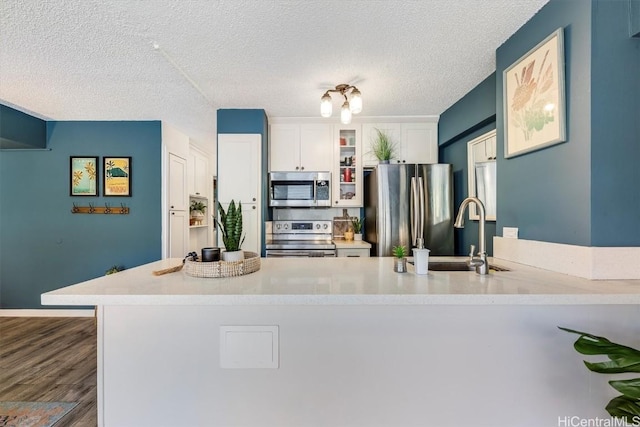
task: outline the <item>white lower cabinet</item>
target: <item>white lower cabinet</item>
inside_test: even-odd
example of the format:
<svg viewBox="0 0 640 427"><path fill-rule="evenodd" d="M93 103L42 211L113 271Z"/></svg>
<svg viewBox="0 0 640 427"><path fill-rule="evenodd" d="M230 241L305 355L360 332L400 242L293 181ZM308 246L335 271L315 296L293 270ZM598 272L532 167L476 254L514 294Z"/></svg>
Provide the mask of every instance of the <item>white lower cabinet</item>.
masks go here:
<svg viewBox="0 0 640 427"><path fill-rule="evenodd" d="M336 257L370 257L370 249L366 248L349 248L341 249L339 247L336 251Z"/></svg>
<svg viewBox="0 0 640 427"><path fill-rule="evenodd" d="M179 211L175 210L169 212L169 249L168 258L184 258L188 251L188 216L187 211Z"/></svg>

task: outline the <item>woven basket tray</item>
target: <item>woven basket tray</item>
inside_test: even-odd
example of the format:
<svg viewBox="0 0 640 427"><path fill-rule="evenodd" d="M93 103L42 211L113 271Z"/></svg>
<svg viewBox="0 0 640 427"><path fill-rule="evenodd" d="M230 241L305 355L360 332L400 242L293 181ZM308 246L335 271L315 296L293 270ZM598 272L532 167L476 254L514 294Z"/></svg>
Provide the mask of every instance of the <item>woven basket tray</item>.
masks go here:
<svg viewBox="0 0 640 427"><path fill-rule="evenodd" d="M184 266L184 270L187 275L195 277L208 278L215 278L240 276L252 273L260 269L260 258L258 254L253 252L244 251L245 260L229 262L224 261L214 262L203 262L186 260Z"/></svg>

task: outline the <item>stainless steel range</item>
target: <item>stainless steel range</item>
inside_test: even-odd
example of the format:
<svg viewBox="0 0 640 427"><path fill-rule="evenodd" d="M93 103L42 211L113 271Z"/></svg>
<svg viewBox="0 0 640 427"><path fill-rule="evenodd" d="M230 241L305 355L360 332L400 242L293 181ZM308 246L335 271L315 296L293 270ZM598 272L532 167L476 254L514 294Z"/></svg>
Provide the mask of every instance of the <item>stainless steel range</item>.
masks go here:
<svg viewBox="0 0 640 427"><path fill-rule="evenodd" d="M336 257L336 248L332 241L332 221L318 220L297 220L293 221L285 220L272 221L271 232L267 228L266 241L266 257Z"/></svg>

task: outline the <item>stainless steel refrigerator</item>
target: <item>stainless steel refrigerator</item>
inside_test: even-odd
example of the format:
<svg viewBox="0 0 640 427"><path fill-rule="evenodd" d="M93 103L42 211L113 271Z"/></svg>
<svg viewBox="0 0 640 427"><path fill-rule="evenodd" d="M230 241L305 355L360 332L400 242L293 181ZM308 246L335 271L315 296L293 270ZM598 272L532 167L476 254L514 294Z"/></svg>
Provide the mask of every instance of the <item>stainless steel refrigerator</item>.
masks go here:
<svg viewBox="0 0 640 427"><path fill-rule="evenodd" d="M454 238L453 181L452 164L381 164L364 176L365 241L372 243L372 256L391 256L393 246L404 245L411 252L411 248L416 247L418 237L424 238L424 247L431 250L430 255L454 255Z"/></svg>

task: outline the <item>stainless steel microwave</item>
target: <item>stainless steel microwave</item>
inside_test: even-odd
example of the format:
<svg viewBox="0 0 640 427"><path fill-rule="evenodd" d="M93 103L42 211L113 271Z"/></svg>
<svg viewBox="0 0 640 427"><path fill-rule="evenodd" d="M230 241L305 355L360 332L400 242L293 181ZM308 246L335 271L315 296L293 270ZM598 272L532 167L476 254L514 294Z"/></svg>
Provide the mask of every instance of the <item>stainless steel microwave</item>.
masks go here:
<svg viewBox="0 0 640 427"><path fill-rule="evenodd" d="M269 175L269 207L331 207L331 172L271 172Z"/></svg>

